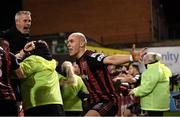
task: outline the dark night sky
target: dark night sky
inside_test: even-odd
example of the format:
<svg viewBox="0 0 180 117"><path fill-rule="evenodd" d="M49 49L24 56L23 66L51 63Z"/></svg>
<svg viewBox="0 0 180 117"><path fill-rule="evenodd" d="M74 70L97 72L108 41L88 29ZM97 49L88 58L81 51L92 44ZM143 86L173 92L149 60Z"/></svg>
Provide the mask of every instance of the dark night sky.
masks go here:
<svg viewBox="0 0 180 117"><path fill-rule="evenodd" d="M161 3L163 7L167 23L168 23L168 39L180 39L180 13L179 13L180 11L179 0L160 0Z"/></svg>
<svg viewBox="0 0 180 117"><path fill-rule="evenodd" d="M13 25L14 21L14 17L16 12L20 10L22 10L22 4L21 0L0 0L0 30L4 30L8 28Z"/></svg>
<svg viewBox="0 0 180 117"><path fill-rule="evenodd" d="M180 22L180 8L179 4L180 6L179 2L180 2L179 0L160 0L160 1L162 4L164 9L165 15L169 24L179 24Z"/></svg>

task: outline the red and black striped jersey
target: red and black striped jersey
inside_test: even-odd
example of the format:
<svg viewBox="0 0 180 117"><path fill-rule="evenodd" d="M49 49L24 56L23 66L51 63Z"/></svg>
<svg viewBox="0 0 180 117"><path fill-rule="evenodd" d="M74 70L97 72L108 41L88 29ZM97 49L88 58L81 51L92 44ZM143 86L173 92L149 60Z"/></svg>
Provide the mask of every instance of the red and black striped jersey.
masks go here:
<svg viewBox="0 0 180 117"><path fill-rule="evenodd" d="M109 72L107 66L109 65L104 64L103 61L105 57L104 54L100 53L93 52L89 50L85 50L87 51L77 60L77 65L78 63L81 72L81 76L90 94L90 103L96 103L101 101L106 102L110 100L118 100L118 96L115 91L115 87L114 86Z"/></svg>
<svg viewBox="0 0 180 117"><path fill-rule="evenodd" d="M10 82L11 82L10 79L10 75L12 72L10 71L17 70L15 69L19 68L19 63L18 63L16 58L14 54L10 53L6 53L2 51L0 53L0 99L3 100L15 100L16 98ZM8 56L5 56L6 55Z"/></svg>

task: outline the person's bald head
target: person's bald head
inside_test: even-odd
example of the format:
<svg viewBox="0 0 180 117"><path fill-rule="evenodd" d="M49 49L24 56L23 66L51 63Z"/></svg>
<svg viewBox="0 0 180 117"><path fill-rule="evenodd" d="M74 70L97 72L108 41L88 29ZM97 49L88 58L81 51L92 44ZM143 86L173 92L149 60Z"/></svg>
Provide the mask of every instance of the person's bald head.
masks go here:
<svg viewBox="0 0 180 117"><path fill-rule="evenodd" d="M75 32L75 33L70 34L67 40L67 46L70 56L76 56L78 58L85 52L86 48L87 47L85 47L87 43L87 39L86 39L85 35L79 32Z"/></svg>
<svg viewBox="0 0 180 117"><path fill-rule="evenodd" d="M74 36L79 38L77 39L81 39L79 40L82 41L86 43L87 43L87 39L86 39L85 35L79 32L76 32L69 35L69 37L70 37Z"/></svg>

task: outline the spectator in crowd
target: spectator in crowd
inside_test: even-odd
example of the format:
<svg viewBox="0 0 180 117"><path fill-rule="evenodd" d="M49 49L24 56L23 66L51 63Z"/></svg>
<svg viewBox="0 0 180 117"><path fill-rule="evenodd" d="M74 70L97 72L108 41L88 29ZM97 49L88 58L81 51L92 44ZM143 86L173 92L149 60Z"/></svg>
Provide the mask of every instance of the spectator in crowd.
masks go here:
<svg viewBox="0 0 180 117"><path fill-rule="evenodd" d="M128 93L129 89L131 89L139 85L140 80L139 63L135 62L133 62L128 65L129 66L124 65L120 67L122 68L118 70L117 67L112 71L115 71L116 72L112 74L115 74L112 79L115 86L116 90L119 95L121 95L121 103L119 104L121 108L119 110L118 115L126 116L130 116L139 115L140 113L139 102L139 98L137 97L129 96Z"/></svg>
<svg viewBox="0 0 180 117"><path fill-rule="evenodd" d="M21 69L24 73L23 79L21 79L21 88L23 104L24 111L24 115L27 116L64 116L63 103L60 89L59 80L64 79L66 78L56 72L57 61L52 58L52 54L50 52L49 47L45 41L39 40L37 41L33 41L29 48L32 50L30 56L26 57L20 64ZM21 52L20 51L21 58L23 58L25 53Z"/></svg>
<svg viewBox="0 0 180 117"><path fill-rule="evenodd" d="M76 68L75 69L70 61L64 61L62 65L62 72L65 77L68 77L66 81L64 80L61 81L61 89L63 102L64 106L65 114L67 116L80 116L81 113L83 109L82 106L82 102L89 97L89 94L85 85L80 76L76 75L74 72Z"/></svg>
<svg viewBox="0 0 180 117"><path fill-rule="evenodd" d="M108 67L108 71L109 71L112 78L113 79L121 73L122 69L123 66L121 65L109 65Z"/></svg>
<svg viewBox="0 0 180 117"><path fill-rule="evenodd" d="M127 78L127 82L130 83L136 83L138 85L140 81L140 74L141 76L139 68L139 63L136 63L134 62L130 64L128 69L128 73L127 77L130 77L130 79Z"/></svg>
<svg viewBox="0 0 180 117"><path fill-rule="evenodd" d="M140 101L141 109L145 111L146 111L147 115L150 116L163 116L163 112L169 110L170 94L169 79L172 75L170 69L160 62L161 55L158 53L152 52L148 52L143 58L144 61L143 61L146 66L147 69L142 73L140 86L137 87L130 91L129 94L133 94L136 96L140 96Z"/></svg>
<svg viewBox="0 0 180 117"><path fill-rule="evenodd" d="M134 54L130 55L118 55L120 54L105 57L104 54L100 53L96 53L86 49L86 45L87 41L85 36L81 33L78 32L70 34L67 40L67 46L69 53L69 55L75 57L77 60L77 64L79 65L81 76L90 94L90 97L88 101L88 107L87 109L83 111L85 116L115 116L118 110L118 103L119 97L115 91L110 74L108 71L107 64L113 64L117 65L125 62L141 60L141 56L145 53L143 48L139 53L136 51L134 46L132 53Z"/></svg>
<svg viewBox="0 0 180 117"><path fill-rule="evenodd" d="M11 83L10 75L13 71L14 72L19 76L22 73L16 58L15 55L9 52L9 44L6 40L0 39L0 116L18 116L18 109L17 107L15 94L12 88Z"/></svg>
<svg viewBox="0 0 180 117"><path fill-rule="evenodd" d="M125 71L122 70L118 76L113 79L114 82L117 82L119 79L120 82L124 82L132 84L136 83L137 84L138 83L139 85L140 79L140 74L139 67L138 63L133 62L135 63L130 63L129 68L128 66L128 70L123 70Z"/></svg>
<svg viewBox="0 0 180 117"><path fill-rule="evenodd" d="M31 19L31 12L29 11L18 11L15 15L15 26L14 24L11 28L4 31L0 32L0 37L4 38L5 39L9 42L10 51L17 57L18 61L21 59L19 54L18 54L22 48L23 49L26 43L29 42L30 35ZM19 111L21 111L21 99L20 95L19 79L16 78L11 81L11 83L13 88L15 92L15 94L17 98L17 102L19 106Z"/></svg>

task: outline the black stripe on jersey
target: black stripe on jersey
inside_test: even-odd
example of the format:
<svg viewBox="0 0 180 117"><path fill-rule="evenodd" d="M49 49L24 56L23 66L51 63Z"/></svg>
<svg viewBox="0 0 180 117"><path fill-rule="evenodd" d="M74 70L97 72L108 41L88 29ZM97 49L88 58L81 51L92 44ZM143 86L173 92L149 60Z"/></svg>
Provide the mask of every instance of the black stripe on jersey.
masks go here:
<svg viewBox="0 0 180 117"><path fill-rule="evenodd" d="M88 56L85 57L85 58L88 63L87 64L89 68L88 72L89 70L91 74L96 81L97 82L97 86L95 84L94 87L96 87L99 86L101 90L102 94L106 95L110 100L112 97L113 91L112 87L115 87L112 85L110 85L111 80L110 78L110 74L108 79L108 75L107 71L108 72L106 68L108 68L103 64L102 63L102 62L96 60L97 56L95 58ZM99 74L98 75L98 70L101 73ZM107 99L107 97L102 97L105 98ZM103 83L102 81L104 81L104 85ZM100 95L99 97L101 97ZM102 100L104 100L103 98Z"/></svg>
<svg viewBox="0 0 180 117"><path fill-rule="evenodd" d="M110 76L109 72L107 68L107 65L103 64L103 61L105 57L105 55L100 53L92 53L94 54L90 54L90 59L94 59L96 60L91 60L95 62L94 64L97 64L94 66L98 66L102 68L99 69L102 71L98 78L103 78L102 81L106 81L103 83L105 83L107 87L105 87L108 94L111 93L112 95L115 91L114 84L113 86L112 80ZM93 73L97 73L97 70L94 70L94 72L93 69L96 69L92 66L91 66L92 67L91 69L93 72ZM95 78L97 77L95 76L94 76ZM104 76L101 76L102 75Z"/></svg>
<svg viewBox="0 0 180 117"><path fill-rule="evenodd" d="M92 69L90 71L90 75L94 77L93 78L96 84L92 84L95 88L96 89L94 90L99 89L100 92L98 92L96 91L98 96L101 100L109 100L111 98L109 94L111 93L106 91L109 89L107 88L109 87L105 87L106 85L105 86L106 82L104 85L102 81L105 81L103 77L105 75L103 74L98 74L97 71L99 71L95 69L90 67L89 65L90 68L88 69ZM102 73L101 70L100 73Z"/></svg>
<svg viewBox="0 0 180 117"><path fill-rule="evenodd" d="M84 74L88 75L90 81L83 79L85 83L86 84L88 89L91 94L91 96L94 96L94 100L96 100L96 101L100 99L105 101L114 99L114 97L117 101L117 94L115 93L115 89L110 77L109 73L107 69L107 66L103 64L103 62L99 59L103 60L103 57L102 57L97 60L98 56L98 54L93 54L94 55L96 56L91 56L92 54L90 51L86 51L86 52L77 62L79 65L82 75ZM99 90L101 92L96 92ZM96 94L98 97L98 98L95 96ZM89 85L89 89L88 87ZM93 81L95 82L92 82Z"/></svg>
<svg viewBox="0 0 180 117"><path fill-rule="evenodd" d="M90 98L93 98L93 102L97 102L100 101L99 97L98 97L93 94L97 94L95 87L94 88L93 84L89 83L90 82L86 79L84 79L82 78L90 94ZM86 75L87 75L86 71L84 69L83 71L82 65L84 61L82 59L81 61L77 61L77 63L79 66L81 73L81 74ZM86 67L86 69L87 69L87 68Z"/></svg>

